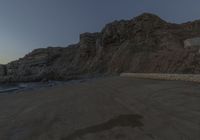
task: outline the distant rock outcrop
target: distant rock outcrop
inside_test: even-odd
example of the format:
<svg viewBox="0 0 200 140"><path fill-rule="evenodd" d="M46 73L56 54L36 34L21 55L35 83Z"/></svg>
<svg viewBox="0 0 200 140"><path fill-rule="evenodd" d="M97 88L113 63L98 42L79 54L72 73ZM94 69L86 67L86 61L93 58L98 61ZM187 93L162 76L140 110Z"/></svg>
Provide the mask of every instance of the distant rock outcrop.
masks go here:
<svg viewBox="0 0 200 140"><path fill-rule="evenodd" d="M64 80L78 78L88 76L93 76L99 74L117 74L123 72L162 73L200 73L200 55L198 47L185 47L189 39L200 37L200 21L189 22L182 24L176 24L168 23L157 16L152 14L145 13L130 20L115 21L105 26L101 32L97 33L85 33L80 35L80 42L65 48L55 48L51 47L44 49L38 49L18 60L10 63L5 66L0 66L0 81L9 81L11 82L26 81L55 80Z"/></svg>
<svg viewBox="0 0 200 140"><path fill-rule="evenodd" d="M6 75L6 66L4 65L0 65L0 76L2 76Z"/></svg>

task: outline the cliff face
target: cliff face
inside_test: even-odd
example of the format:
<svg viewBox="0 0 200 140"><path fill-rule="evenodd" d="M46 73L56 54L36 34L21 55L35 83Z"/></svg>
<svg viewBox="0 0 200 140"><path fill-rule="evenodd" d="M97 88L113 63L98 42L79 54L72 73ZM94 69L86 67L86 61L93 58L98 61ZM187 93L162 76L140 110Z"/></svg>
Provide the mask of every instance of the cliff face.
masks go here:
<svg viewBox="0 0 200 140"><path fill-rule="evenodd" d="M6 75L6 66L4 65L0 65L0 77Z"/></svg>
<svg viewBox="0 0 200 140"><path fill-rule="evenodd" d="M190 47L184 46L185 42L189 39L200 37L200 21L189 22L182 24L172 24L166 22L155 15L145 13L133 19L129 20L114 21L113 23L107 24L101 32L97 33L85 33L80 35L80 42L77 44L71 45L65 48L55 48L37 49L24 57L5 66L5 72L1 72L2 69L0 65L0 71L1 81L23 81L54 80L59 80L70 79L85 76L89 76L99 74L117 74L123 72L131 72L182 73L200 73L200 52L199 54L200 44L190 45Z"/></svg>

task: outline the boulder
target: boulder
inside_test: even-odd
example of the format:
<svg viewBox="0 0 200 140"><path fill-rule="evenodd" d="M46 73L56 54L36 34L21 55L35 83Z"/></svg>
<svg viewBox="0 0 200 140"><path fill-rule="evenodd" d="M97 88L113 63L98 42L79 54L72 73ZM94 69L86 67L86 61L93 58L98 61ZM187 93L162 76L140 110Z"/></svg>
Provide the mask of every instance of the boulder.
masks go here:
<svg viewBox="0 0 200 140"><path fill-rule="evenodd" d="M200 37L196 37L194 38L186 39L184 42L184 47L187 48L197 47L200 48Z"/></svg>

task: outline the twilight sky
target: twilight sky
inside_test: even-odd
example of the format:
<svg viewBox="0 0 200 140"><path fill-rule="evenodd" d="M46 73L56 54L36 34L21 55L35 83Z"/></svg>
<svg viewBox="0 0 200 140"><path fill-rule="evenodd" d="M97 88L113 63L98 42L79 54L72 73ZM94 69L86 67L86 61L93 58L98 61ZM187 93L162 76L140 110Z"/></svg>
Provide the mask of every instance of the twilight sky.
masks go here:
<svg viewBox="0 0 200 140"><path fill-rule="evenodd" d="M94 32L99 31L103 28L105 24L118 19L129 19L144 12L150 12L158 15L165 20L172 22L180 23L196 19L200 19L200 7L199 9L200 1L198 0L0 0L0 63L5 63L23 56L34 49L49 46L67 46L68 44L75 43L79 40L79 34L85 32Z"/></svg>

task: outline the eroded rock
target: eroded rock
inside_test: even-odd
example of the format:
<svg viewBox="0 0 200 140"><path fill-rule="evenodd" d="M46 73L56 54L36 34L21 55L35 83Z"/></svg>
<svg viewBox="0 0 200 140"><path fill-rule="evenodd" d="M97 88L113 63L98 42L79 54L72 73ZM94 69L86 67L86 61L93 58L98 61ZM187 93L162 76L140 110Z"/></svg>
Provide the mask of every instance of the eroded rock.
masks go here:
<svg viewBox="0 0 200 140"><path fill-rule="evenodd" d="M135 18L128 20L115 21L105 26L101 32L97 33L85 33L80 35L80 42L69 46L65 48L57 47L51 47L43 49L37 49L18 60L10 63L6 67L6 76L4 76L5 81L10 81L14 82L19 81L30 81L53 80L64 80L96 75L103 74L118 74L122 72L162 73L200 73L200 55L196 48L200 43L200 26L199 21L190 22L182 24L176 24L168 23L157 16L152 14L145 13ZM0 67L0 76L5 75L4 66ZM188 48L188 46L193 46L192 48Z"/></svg>
<svg viewBox="0 0 200 140"><path fill-rule="evenodd" d="M6 66L4 65L0 65L0 76L6 76L7 72Z"/></svg>

